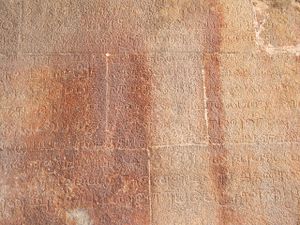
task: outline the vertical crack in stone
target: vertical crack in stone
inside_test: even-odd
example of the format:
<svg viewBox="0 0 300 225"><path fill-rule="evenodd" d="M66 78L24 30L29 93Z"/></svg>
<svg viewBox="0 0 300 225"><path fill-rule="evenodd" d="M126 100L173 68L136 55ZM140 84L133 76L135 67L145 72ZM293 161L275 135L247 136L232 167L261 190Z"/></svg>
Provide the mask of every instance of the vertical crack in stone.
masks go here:
<svg viewBox="0 0 300 225"><path fill-rule="evenodd" d="M149 187L148 185L149 199L149 225L152 225L152 202L151 197L152 199L151 184L151 170L150 151L148 147L147 149L148 163L147 167L148 165L148 183Z"/></svg>
<svg viewBox="0 0 300 225"><path fill-rule="evenodd" d="M109 136L110 136L109 133L108 123L109 123L108 117L109 111L109 93L110 89L109 84L109 57L111 56L110 53L106 53L105 56L105 81L106 85L105 90L105 125L105 146L107 147L108 144L110 139Z"/></svg>
<svg viewBox="0 0 300 225"><path fill-rule="evenodd" d="M208 138L209 136L209 129L208 112L208 107L207 109L208 102L206 86L206 76L205 69L202 69L202 74L201 72L203 79L202 78L203 86L203 92L204 98L203 96L204 102L204 114L206 115L204 115L206 126L206 134Z"/></svg>

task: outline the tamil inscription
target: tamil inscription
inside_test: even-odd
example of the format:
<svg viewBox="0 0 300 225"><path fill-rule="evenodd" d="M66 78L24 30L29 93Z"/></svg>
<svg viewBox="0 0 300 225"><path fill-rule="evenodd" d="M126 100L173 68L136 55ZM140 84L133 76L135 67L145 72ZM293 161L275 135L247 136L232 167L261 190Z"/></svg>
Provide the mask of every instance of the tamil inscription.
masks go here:
<svg viewBox="0 0 300 225"><path fill-rule="evenodd" d="M0 0L0 225L300 225L300 92L300 2L296 0L171 0L58 0L54 1L32 0Z"/></svg>

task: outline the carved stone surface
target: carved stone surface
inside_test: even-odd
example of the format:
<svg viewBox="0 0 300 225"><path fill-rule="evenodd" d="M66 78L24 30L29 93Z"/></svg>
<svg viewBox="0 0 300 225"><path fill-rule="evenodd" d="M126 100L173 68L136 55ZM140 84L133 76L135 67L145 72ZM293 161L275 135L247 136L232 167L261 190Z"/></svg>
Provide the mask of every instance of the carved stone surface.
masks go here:
<svg viewBox="0 0 300 225"><path fill-rule="evenodd" d="M300 0L71 0L0 0L0 225L300 225Z"/></svg>

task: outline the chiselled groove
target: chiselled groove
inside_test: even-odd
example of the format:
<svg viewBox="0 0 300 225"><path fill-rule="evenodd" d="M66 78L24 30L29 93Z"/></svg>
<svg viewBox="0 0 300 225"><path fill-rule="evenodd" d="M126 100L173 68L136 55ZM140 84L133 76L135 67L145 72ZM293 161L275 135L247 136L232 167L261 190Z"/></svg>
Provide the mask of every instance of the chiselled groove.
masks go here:
<svg viewBox="0 0 300 225"><path fill-rule="evenodd" d="M150 161L151 154L149 148L147 148L148 164L148 178L149 190L148 188L149 196L149 225L152 225L152 219L153 215L152 210L152 200L150 199L152 199L151 195L152 197L151 184L152 186L151 179L151 159Z"/></svg>
<svg viewBox="0 0 300 225"><path fill-rule="evenodd" d="M109 133L109 127L108 125L109 121L108 117L109 111L109 93L110 89L109 78L109 59L110 55L111 54L107 53L105 55L105 81L106 85L105 92L105 126L105 146L108 147L109 137L108 131Z"/></svg>
<svg viewBox="0 0 300 225"><path fill-rule="evenodd" d="M203 69L202 72L203 91L204 107L204 114L206 115L204 115L206 126L206 134L209 139L209 126L208 113L207 104L208 106L207 101L208 99L206 93L207 93L206 86L206 78L205 69Z"/></svg>
<svg viewBox="0 0 300 225"><path fill-rule="evenodd" d="M213 51L189 50L183 50L177 51L173 50L161 51L152 51L150 50L146 52L134 52L132 51L111 53L115 56L123 56L127 54L138 55L144 56L146 54L148 55L161 53L165 54L166 53L175 53L173 54L179 53L177 54L184 53L196 53L201 55L214 54L220 54L218 55L226 54L224 55L230 54L228 55L235 54L248 54L258 52L254 50L250 51L217 51L219 52ZM18 53L21 55L38 56L47 56L66 55L78 55L76 54L85 55L97 54L102 55L107 53L102 51L92 52L83 52L77 51L75 52L45 52L41 53L35 52L22 52Z"/></svg>
<svg viewBox="0 0 300 225"><path fill-rule="evenodd" d="M236 143L228 142L220 143L216 143L210 142L212 143L197 143L199 144L191 143L177 144L171 145L173 144L163 145L154 145L149 147L154 148L163 148L182 147L201 147L218 146L222 146L226 145L233 146L245 146L250 145L257 146L262 144L263 145L287 145L300 144L300 142L265 142L267 143L261 142L257 142L259 143L253 142L244 142Z"/></svg>
<svg viewBox="0 0 300 225"><path fill-rule="evenodd" d="M19 24L18 39L18 50L20 49L21 41L22 41L23 29L24 13L24 3L25 2L21 1L20 11L19 20ZM18 51L18 54L20 54L20 51Z"/></svg>

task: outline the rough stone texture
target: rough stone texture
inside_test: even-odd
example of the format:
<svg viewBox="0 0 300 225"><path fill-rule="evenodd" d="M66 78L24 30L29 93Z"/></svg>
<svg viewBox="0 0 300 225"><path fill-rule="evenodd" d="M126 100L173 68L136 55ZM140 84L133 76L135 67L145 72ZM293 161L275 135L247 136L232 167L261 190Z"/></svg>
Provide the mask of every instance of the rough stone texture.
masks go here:
<svg viewBox="0 0 300 225"><path fill-rule="evenodd" d="M298 0L71 0L0 0L0 225L300 225L300 1Z"/></svg>

